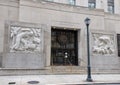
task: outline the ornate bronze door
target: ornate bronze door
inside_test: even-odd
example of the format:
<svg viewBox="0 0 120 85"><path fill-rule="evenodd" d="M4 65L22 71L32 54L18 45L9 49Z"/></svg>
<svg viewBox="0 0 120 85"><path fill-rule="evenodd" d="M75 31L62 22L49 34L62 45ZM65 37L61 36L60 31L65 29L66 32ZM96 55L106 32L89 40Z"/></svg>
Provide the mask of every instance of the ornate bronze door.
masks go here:
<svg viewBox="0 0 120 85"><path fill-rule="evenodd" d="M51 64L54 65L78 65L78 57L77 53L78 55L77 44L78 44L77 41L78 43L77 38L77 31L75 30L68 30L56 29L52 29L51 36Z"/></svg>

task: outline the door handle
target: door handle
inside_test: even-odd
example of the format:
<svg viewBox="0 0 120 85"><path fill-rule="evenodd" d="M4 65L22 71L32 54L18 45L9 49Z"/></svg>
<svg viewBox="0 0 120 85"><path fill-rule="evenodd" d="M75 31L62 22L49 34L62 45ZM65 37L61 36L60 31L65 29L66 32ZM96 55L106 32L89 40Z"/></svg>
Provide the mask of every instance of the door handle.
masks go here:
<svg viewBox="0 0 120 85"><path fill-rule="evenodd" d="M65 52L65 56L63 57L68 58L68 54L69 53Z"/></svg>

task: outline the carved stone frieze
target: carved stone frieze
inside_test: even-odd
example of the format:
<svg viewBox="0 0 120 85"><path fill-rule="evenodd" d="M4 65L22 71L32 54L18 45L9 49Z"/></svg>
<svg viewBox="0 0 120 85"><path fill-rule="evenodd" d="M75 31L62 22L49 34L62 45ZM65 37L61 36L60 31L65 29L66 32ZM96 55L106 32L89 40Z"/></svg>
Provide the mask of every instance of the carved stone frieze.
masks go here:
<svg viewBox="0 0 120 85"><path fill-rule="evenodd" d="M11 26L10 29L11 33L10 31L10 52L40 52L41 44L41 29L39 28L31 28L27 27L15 26Z"/></svg>
<svg viewBox="0 0 120 85"><path fill-rule="evenodd" d="M105 55L109 55L114 54L114 49L115 51L114 44L114 36L109 34L93 33L92 35L93 39L93 47L92 48L93 54L98 54Z"/></svg>

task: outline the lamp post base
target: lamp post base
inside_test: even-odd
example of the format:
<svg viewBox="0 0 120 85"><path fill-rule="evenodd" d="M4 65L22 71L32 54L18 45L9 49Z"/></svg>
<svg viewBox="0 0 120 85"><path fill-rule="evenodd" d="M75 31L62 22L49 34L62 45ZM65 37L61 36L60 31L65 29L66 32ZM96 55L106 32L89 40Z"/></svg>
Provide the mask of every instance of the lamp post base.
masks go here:
<svg viewBox="0 0 120 85"><path fill-rule="evenodd" d="M86 81L91 82L93 81L91 78L87 78Z"/></svg>

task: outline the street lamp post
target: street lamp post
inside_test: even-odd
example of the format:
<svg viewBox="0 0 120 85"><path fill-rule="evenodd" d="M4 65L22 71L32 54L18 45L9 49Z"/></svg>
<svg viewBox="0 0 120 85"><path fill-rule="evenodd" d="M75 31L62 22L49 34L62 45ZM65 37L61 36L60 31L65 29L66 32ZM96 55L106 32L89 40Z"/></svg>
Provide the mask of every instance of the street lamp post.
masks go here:
<svg viewBox="0 0 120 85"><path fill-rule="evenodd" d="M87 18L86 17L85 22L87 29L87 63L88 61L87 66L87 79L86 80L90 82L92 82L91 73L90 58L90 51L89 38L89 28L90 20L91 19Z"/></svg>

